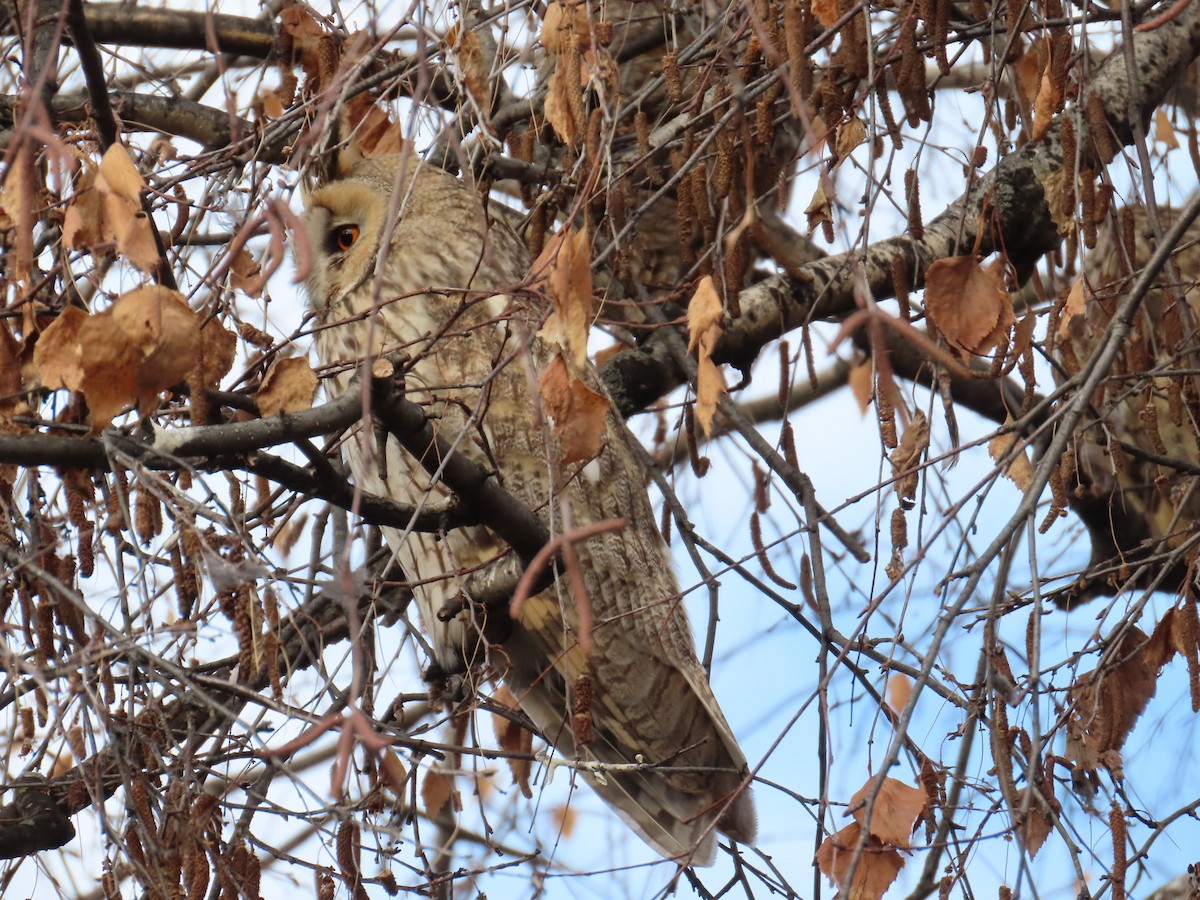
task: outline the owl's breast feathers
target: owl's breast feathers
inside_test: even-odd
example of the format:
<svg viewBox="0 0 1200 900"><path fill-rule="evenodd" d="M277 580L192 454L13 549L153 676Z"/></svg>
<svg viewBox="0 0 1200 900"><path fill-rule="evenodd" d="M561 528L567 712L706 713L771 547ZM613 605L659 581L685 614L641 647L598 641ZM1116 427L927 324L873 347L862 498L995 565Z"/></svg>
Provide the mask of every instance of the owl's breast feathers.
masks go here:
<svg viewBox="0 0 1200 900"><path fill-rule="evenodd" d="M455 451L495 470L503 486L560 532L564 503L575 527L623 517L626 526L576 544L587 597L575 597L564 579L524 603L510 636L500 647L482 644L469 607L447 623L436 613L463 598L465 577L507 549L483 527L457 529L441 536L383 529L416 595L422 618L443 669L499 672L547 739L567 758L602 764L645 763L645 768L584 774L599 794L658 852L705 865L715 854L714 829L743 842L753 841L756 825L745 760L698 663L673 570L623 424L610 410L603 449L590 463L558 467L559 494L552 492L555 450L538 411L535 377L552 352L536 335L538 321L506 295L526 277L527 255L517 236L501 223L489 222L475 196L457 180L437 170L416 166L399 179L394 157L361 162L348 177L315 191L306 214L310 243L320 248L324 230L351 220L362 229L355 246L308 279L313 303L325 318L315 340L324 365L342 365L334 385L341 391L363 357L404 348L413 360L405 375L406 395L428 409L438 433ZM438 502L447 491L390 438L382 466L368 428L347 437L346 454L363 489L408 502ZM398 215L384 264L375 264L393 191L399 191ZM578 603L591 606L593 648L586 654L578 643ZM592 734L576 734L571 727L582 704L590 714ZM594 391L604 389L591 368L580 374Z"/></svg>

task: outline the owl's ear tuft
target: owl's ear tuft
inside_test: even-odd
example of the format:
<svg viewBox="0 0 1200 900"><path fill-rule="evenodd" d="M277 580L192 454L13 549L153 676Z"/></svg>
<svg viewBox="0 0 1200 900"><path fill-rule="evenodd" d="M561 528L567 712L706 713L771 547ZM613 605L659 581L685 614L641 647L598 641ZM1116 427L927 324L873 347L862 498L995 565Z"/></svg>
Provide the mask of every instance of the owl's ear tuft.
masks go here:
<svg viewBox="0 0 1200 900"><path fill-rule="evenodd" d="M338 148L336 152L331 180L336 180L348 177L355 164L365 157L357 141L352 140Z"/></svg>

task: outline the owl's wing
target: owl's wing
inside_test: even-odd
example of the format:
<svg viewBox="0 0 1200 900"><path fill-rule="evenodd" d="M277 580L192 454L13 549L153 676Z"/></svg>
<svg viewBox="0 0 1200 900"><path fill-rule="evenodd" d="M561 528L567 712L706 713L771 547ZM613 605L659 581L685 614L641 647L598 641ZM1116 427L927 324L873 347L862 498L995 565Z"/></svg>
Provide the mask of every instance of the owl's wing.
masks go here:
<svg viewBox="0 0 1200 900"><path fill-rule="evenodd" d="M565 470L566 487L552 497L546 434L535 426L526 357L510 330L491 323L475 330L469 354L453 335L436 355L418 361L408 374L408 390L419 403L425 390L436 397L438 432L458 450L485 465L494 465L504 487L534 509L557 518L556 503L568 504L576 528L619 517L627 521L622 530L596 536L576 546L587 597L573 598L565 579L526 601L507 641L496 649L481 645L469 608L447 621L437 613L463 596L468 575L494 558L504 546L484 528L456 529L440 536L383 529L401 567L413 584L423 623L430 634L439 665L448 672L485 662L502 676L541 732L567 760L623 766L643 762L649 767L638 771L582 771L587 782L650 844L665 855L707 865L714 856L714 830L746 842L755 834L753 803L743 784L747 764L699 665L667 549L659 535L638 464L625 443L624 426L611 414L605 446L595 460ZM362 440L347 444L347 456L364 489L411 501L444 495L422 466L389 438L386 467L366 458ZM588 602L593 618L591 656L579 646L577 603ZM590 736L577 734L581 712L590 720Z"/></svg>

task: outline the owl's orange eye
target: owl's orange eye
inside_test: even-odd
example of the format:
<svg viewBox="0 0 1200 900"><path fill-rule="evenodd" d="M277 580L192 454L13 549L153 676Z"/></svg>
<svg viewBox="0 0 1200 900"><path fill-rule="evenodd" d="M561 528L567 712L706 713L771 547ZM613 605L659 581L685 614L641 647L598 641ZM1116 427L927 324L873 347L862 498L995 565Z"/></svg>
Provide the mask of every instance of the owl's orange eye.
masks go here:
<svg viewBox="0 0 1200 900"><path fill-rule="evenodd" d="M358 239L360 231L358 226L353 224L346 224L338 227L334 232L334 241L335 245L339 251L344 252L348 251Z"/></svg>

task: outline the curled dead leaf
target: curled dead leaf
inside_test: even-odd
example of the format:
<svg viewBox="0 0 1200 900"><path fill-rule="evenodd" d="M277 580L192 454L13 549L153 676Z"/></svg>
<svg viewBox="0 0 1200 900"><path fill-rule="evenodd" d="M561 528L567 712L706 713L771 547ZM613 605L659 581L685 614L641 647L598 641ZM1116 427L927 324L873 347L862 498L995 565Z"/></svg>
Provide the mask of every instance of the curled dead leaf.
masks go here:
<svg viewBox="0 0 1200 900"><path fill-rule="evenodd" d="M246 249L242 247L230 266L230 282L233 288L241 291L251 298L256 298L260 296L264 285L261 266Z"/></svg>
<svg viewBox="0 0 1200 900"><path fill-rule="evenodd" d="M848 383L861 414L865 415L871 404L874 385L874 365L868 358L854 366L850 371L848 377Z"/></svg>
<svg viewBox="0 0 1200 900"><path fill-rule="evenodd" d="M902 673L897 673L890 676L887 685L887 702L892 711L898 715L906 708L912 693L912 681L908 676Z"/></svg>
<svg viewBox="0 0 1200 900"><path fill-rule="evenodd" d="M120 411L134 404L144 413L160 392L184 381L198 364L200 341L198 319L181 294L159 286L144 286L119 297L109 309L92 317L70 306L41 334L34 352L34 367L43 385L52 389L65 388L82 392L87 401L94 431L103 430Z"/></svg>
<svg viewBox="0 0 1200 900"><path fill-rule="evenodd" d="M1022 491L1028 490L1033 481L1034 467L1030 459L1024 440L1016 433L1003 433L995 436L989 443L989 453L994 462L998 464L1015 451L1015 456L1005 465L1004 474Z"/></svg>
<svg viewBox="0 0 1200 900"><path fill-rule="evenodd" d="M232 368L236 356L237 336L226 328L215 318L211 318L200 328L200 338L199 357L196 370L198 383L204 387L216 387Z"/></svg>
<svg viewBox="0 0 1200 900"><path fill-rule="evenodd" d="M1102 668L1079 675L1069 692L1071 707L1067 725L1066 757L1088 771L1104 766L1120 765L1119 751L1156 691L1158 677L1163 667L1173 656L1177 649L1172 637L1175 610L1170 610L1159 623L1151 638L1135 626L1127 626L1105 655L1112 662Z"/></svg>
<svg viewBox="0 0 1200 900"><path fill-rule="evenodd" d="M12 418L18 407L23 402L20 398L23 382L21 359L21 346L5 323L0 322L0 432L12 430Z"/></svg>
<svg viewBox="0 0 1200 900"><path fill-rule="evenodd" d="M838 126L834 148L835 158L839 163L847 157L866 140L867 133L865 125L862 120L855 116Z"/></svg>
<svg viewBox="0 0 1200 900"><path fill-rule="evenodd" d="M255 396L255 401L263 418L279 414L300 412L311 407L318 385L318 380L312 368L306 359L297 357L281 359L271 366Z"/></svg>
<svg viewBox="0 0 1200 900"><path fill-rule="evenodd" d="M1169 117L1164 107L1160 106L1155 112L1154 121L1154 130L1155 140L1164 146L1167 151L1178 149L1180 145Z"/></svg>
<svg viewBox="0 0 1200 900"><path fill-rule="evenodd" d="M724 309L715 287L712 277L706 275L700 281L687 307L687 315L689 339L688 352L694 351L700 343L702 337L711 327L722 325Z"/></svg>
<svg viewBox="0 0 1200 900"><path fill-rule="evenodd" d="M994 266L983 267L974 256L959 256L938 260L930 265L926 278L925 305L928 318L951 346L962 356L984 354L1004 340L1015 321L1012 300L1004 285L1003 267Z"/></svg>
<svg viewBox="0 0 1200 900"><path fill-rule="evenodd" d="M479 36L474 30L456 24L446 33L446 44L451 48L463 82L473 98L482 107L486 109L490 102L490 90L485 56Z"/></svg>
<svg viewBox="0 0 1200 900"><path fill-rule="evenodd" d="M532 733L510 718L493 712L493 726L500 749L515 755L506 758L512 777L512 781L527 799L533 796L529 780L531 769L531 759L518 757L529 757L532 752ZM519 705L507 687L503 687L495 696L496 701L513 711L519 711Z"/></svg>
<svg viewBox="0 0 1200 900"><path fill-rule="evenodd" d="M82 173L66 211L63 228L63 240L69 247L90 252L112 241L118 252L142 271L150 272L156 270L160 260L150 221L141 206L140 195L146 184L123 145L115 144L106 151L97 171Z"/></svg>
<svg viewBox="0 0 1200 900"><path fill-rule="evenodd" d="M539 377L539 389L546 411L552 421L552 429L558 445L561 463L569 463L590 460L596 456L605 443L607 427L606 417L611 405L607 397L589 387L568 365L563 355L559 352Z"/></svg>
<svg viewBox="0 0 1200 900"><path fill-rule="evenodd" d="M1086 315L1086 304L1090 291L1086 288L1082 274L1072 283L1059 319L1057 333L1059 340L1069 340L1072 323L1078 318Z"/></svg>
<svg viewBox="0 0 1200 900"><path fill-rule="evenodd" d="M925 791L889 777L884 780L875 796L869 821L866 821L866 808L865 801L874 784L873 778L851 797L848 810L858 823L869 830L870 834L884 844L905 848L910 847L910 838L917 819L925 808L927 798Z"/></svg>
<svg viewBox="0 0 1200 900"><path fill-rule="evenodd" d="M1062 102L1062 92L1057 87L1051 73L1051 66L1047 64L1040 80L1039 87L1034 101L1033 112L1033 125L1031 133L1031 138L1036 141L1041 139L1049 131L1054 116Z"/></svg>
<svg viewBox="0 0 1200 900"><path fill-rule="evenodd" d="M726 388L720 368L712 361L711 354L723 331L722 325L724 310L711 276L705 276L700 282L688 305L689 353L695 349L697 357L696 416L706 436L710 436L717 407Z"/></svg>
<svg viewBox="0 0 1200 900"><path fill-rule="evenodd" d="M813 14L822 25L827 28L834 26L840 19L841 12L838 5L837 0L815 0L812 4L812 10Z"/></svg>
<svg viewBox="0 0 1200 900"><path fill-rule="evenodd" d="M390 746L382 751L379 768L381 781L394 795L401 798L405 796L408 773L406 768L396 753Z"/></svg>
<svg viewBox="0 0 1200 900"><path fill-rule="evenodd" d="M547 91L543 107L545 117L561 141L569 147L575 148L584 123L577 122L572 110L572 105L569 92L578 89L578 85L572 85L565 57L561 55L547 83Z"/></svg>
<svg viewBox="0 0 1200 900"><path fill-rule="evenodd" d="M96 186L104 193L119 197L134 203L139 203L141 191L145 188L145 182L126 149L121 144L112 144L105 153L102 158L96 180Z"/></svg>
<svg viewBox="0 0 1200 900"><path fill-rule="evenodd" d="M822 186L818 186L805 210L808 226L808 231L811 235L819 226L833 223L832 210L832 202L827 196Z"/></svg>
<svg viewBox="0 0 1200 900"><path fill-rule="evenodd" d="M930 433L928 419L922 411L917 409L905 430L897 447L890 454L889 459L896 474L894 486L901 508L909 509L913 506L919 481L919 467L922 455L929 446Z"/></svg>
<svg viewBox="0 0 1200 900"><path fill-rule="evenodd" d="M587 50L590 46L590 25L586 4L577 0L553 0L546 7L540 38L543 47L549 54L559 54L565 50L567 42L572 35L578 35L580 42L580 50Z"/></svg>
<svg viewBox="0 0 1200 900"><path fill-rule="evenodd" d="M453 790L453 777L440 771L431 769L427 771L422 781L421 792L422 805L427 815L434 817L444 808L451 798Z"/></svg>
<svg viewBox="0 0 1200 900"><path fill-rule="evenodd" d="M904 859L896 849L884 846L877 838L868 835L860 855L858 849L862 839L862 827L855 821L824 840L816 853L816 861L821 871L835 884L844 888L838 896L855 900L880 900L904 866ZM856 857L858 862L854 869L853 882L845 884Z"/></svg>
<svg viewBox="0 0 1200 900"><path fill-rule="evenodd" d="M582 369L587 363L587 343L592 314L592 285L590 245L587 227L578 230L568 226L548 243L530 269L534 286L544 286L551 298L553 310L539 334L543 339L566 350L577 368Z"/></svg>

